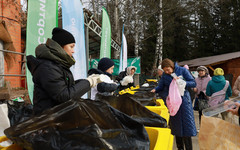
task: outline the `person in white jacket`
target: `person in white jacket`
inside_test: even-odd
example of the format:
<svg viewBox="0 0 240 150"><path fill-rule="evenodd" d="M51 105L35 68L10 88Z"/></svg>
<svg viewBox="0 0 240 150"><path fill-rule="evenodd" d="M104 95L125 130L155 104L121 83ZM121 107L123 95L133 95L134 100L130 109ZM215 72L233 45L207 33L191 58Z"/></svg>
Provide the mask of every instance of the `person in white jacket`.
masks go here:
<svg viewBox="0 0 240 150"><path fill-rule="evenodd" d="M134 82L133 77L135 73L137 68L134 66L130 66L126 68L125 71L120 72L118 76L116 78L117 82L121 83L120 84L119 89L119 91L123 90L127 88L131 88L129 87L134 86Z"/></svg>
<svg viewBox="0 0 240 150"><path fill-rule="evenodd" d="M98 64L98 68L96 69L93 68L88 71L88 75L96 74L100 74L101 75L101 79L102 83L96 84L98 85L92 88L91 89L91 98L92 100L96 100L97 99L96 96L97 94L106 95L112 95L114 91L118 88L118 86L111 78L113 72L114 66L114 62L110 59L105 57L100 60Z"/></svg>

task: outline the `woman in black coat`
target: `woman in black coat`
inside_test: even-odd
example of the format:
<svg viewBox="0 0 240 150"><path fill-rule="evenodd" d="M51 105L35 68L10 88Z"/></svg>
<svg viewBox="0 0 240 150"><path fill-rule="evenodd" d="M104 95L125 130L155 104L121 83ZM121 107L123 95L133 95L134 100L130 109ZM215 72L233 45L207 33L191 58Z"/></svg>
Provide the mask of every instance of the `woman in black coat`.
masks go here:
<svg viewBox="0 0 240 150"><path fill-rule="evenodd" d="M27 65L33 77L34 86L33 105L34 113L37 114L41 113L45 110L65 102L71 99L79 99L83 95L90 90L92 86L96 85L99 80L99 76L92 76L86 79L82 79L75 81L71 72L70 67L76 63L72 55L74 52L75 40L72 34L67 31L63 29L58 28L54 28L52 32L52 39L47 40L46 44L41 44L37 47L35 51L36 57L31 55L27 56Z"/></svg>

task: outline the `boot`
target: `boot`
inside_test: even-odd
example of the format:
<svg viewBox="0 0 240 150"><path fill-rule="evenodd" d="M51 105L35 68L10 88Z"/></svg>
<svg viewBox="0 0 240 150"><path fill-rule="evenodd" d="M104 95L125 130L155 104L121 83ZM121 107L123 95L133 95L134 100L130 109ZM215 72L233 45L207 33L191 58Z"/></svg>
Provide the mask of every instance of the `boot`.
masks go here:
<svg viewBox="0 0 240 150"><path fill-rule="evenodd" d="M180 137L176 136L176 143L178 150L184 150L183 139L184 138Z"/></svg>
<svg viewBox="0 0 240 150"><path fill-rule="evenodd" d="M186 150L192 150L192 141L191 137L183 137L183 139Z"/></svg>

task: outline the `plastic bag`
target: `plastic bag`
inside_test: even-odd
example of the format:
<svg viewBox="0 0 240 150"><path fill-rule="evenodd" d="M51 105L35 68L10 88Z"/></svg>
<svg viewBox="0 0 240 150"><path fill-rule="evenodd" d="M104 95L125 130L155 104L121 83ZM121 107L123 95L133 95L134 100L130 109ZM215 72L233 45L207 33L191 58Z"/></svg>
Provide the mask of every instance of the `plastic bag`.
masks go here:
<svg viewBox="0 0 240 150"><path fill-rule="evenodd" d="M145 126L158 127L167 127L167 123L166 119L165 119L157 114L156 114L149 110L141 104L130 97L128 97L132 95L125 94L118 97L114 96L107 96L97 95L97 99L102 100L100 101L105 101L115 108L131 117L133 119L145 125Z"/></svg>
<svg viewBox="0 0 240 150"><path fill-rule="evenodd" d="M184 96L184 93L186 85L186 81L184 81L182 76L179 76L179 77L174 73L173 73L170 75L174 78L178 78L177 77L179 78L176 80L180 95L183 96Z"/></svg>
<svg viewBox="0 0 240 150"><path fill-rule="evenodd" d="M227 149L231 150L235 150L240 149L240 128L238 125L232 124L219 118L202 116L201 123L201 125L199 135L199 146L201 150L213 150L211 149L218 150L227 150Z"/></svg>
<svg viewBox="0 0 240 150"><path fill-rule="evenodd" d="M121 149L125 150L134 149L138 149L149 150L149 140L147 132L142 124L132 119L125 114L115 109L106 103L105 102L88 100L70 100L46 111L19 124L9 128L4 131L7 137L17 144L28 150L44 150L42 149L51 150L57 150L61 149L72 150L80 150L103 149L112 149L116 150Z"/></svg>
<svg viewBox="0 0 240 150"><path fill-rule="evenodd" d="M25 103L25 102L12 101L8 101L7 103L8 107L8 116L10 121L10 125L12 126L29 118L33 116L33 105Z"/></svg>
<svg viewBox="0 0 240 150"><path fill-rule="evenodd" d="M142 88L136 89L133 91L138 91L133 94L134 95L128 94L124 94L126 95L132 99L141 103L142 105L147 106L152 106L156 105L155 100L156 100L155 95L155 93L149 92L154 88L146 88L140 87Z"/></svg>
<svg viewBox="0 0 240 150"><path fill-rule="evenodd" d="M1 119L0 128L0 137L4 136L4 135L3 131L7 128L10 127L10 123L8 117L8 109L7 104L0 104L0 121ZM2 142L0 140L0 150L2 145L4 147L11 145L12 143L10 141L6 141Z"/></svg>
<svg viewBox="0 0 240 150"><path fill-rule="evenodd" d="M166 102L170 115L171 116L175 116L179 109L182 103L182 99L180 94L179 91L177 83L175 79L173 79L169 87L169 94L166 100Z"/></svg>

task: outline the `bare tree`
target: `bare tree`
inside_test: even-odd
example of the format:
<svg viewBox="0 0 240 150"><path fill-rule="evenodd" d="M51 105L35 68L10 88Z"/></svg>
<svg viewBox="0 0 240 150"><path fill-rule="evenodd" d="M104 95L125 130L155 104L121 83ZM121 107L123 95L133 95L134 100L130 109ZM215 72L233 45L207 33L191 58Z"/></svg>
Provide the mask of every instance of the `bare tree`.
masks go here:
<svg viewBox="0 0 240 150"><path fill-rule="evenodd" d="M134 50L135 56L138 56L139 52L139 14L138 16L139 7L138 0L135 0L135 52Z"/></svg>
<svg viewBox="0 0 240 150"><path fill-rule="evenodd" d="M162 0L160 0L159 7L159 12L158 27L157 39L156 44L155 57L153 66L152 73L152 75L154 71L157 67L157 64L160 64L162 62L162 58L163 42L163 27L162 12L163 12L162 9L163 9L162 4Z"/></svg>

